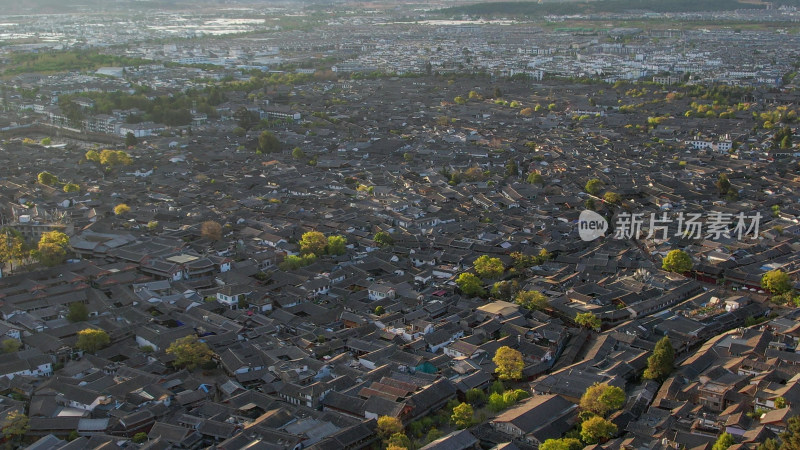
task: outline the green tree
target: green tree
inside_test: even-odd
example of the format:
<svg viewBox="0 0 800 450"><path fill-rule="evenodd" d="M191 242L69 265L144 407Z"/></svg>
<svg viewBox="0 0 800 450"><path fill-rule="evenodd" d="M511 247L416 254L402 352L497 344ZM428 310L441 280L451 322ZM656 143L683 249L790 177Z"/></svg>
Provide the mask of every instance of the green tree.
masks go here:
<svg viewBox="0 0 800 450"><path fill-rule="evenodd" d="M379 305L374 309L374 314L380 316L384 314L385 313L385 309L383 306Z"/></svg>
<svg viewBox="0 0 800 450"><path fill-rule="evenodd" d="M774 405L776 409L781 409L786 407L787 405L786 399L783 397L776 397L774 401Z"/></svg>
<svg viewBox="0 0 800 450"><path fill-rule="evenodd" d="M306 255L299 256L295 255L290 255L285 258L279 265L280 270L288 271L298 269L298 268L307 266L315 262L317 258L315 254L310 254Z"/></svg>
<svg viewBox="0 0 800 450"><path fill-rule="evenodd" d="M2 428L2 434L5 439L9 441L15 442L24 437L30 428L28 416L19 411L13 411L8 414L0 427Z"/></svg>
<svg viewBox="0 0 800 450"><path fill-rule="evenodd" d="M442 437L443 433L436 428L432 427L428 432L426 436L426 441L428 442L432 442Z"/></svg>
<svg viewBox="0 0 800 450"><path fill-rule="evenodd" d="M598 179L591 179L586 183L585 187L585 191L590 194L595 195L599 194L603 186L603 182Z"/></svg>
<svg viewBox="0 0 800 450"><path fill-rule="evenodd" d="M624 391L618 387L605 384L595 383L587 389L580 400L580 406L584 411L588 411L597 415L605 417L609 412L617 410L624 405L626 397Z"/></svg>
<svg viewBox="0 0 800 450"><path fill-rule="evenodd" d="M496 366L495 372L500 380L517 380L522 378L522 374L525 364L521 352L508 346L502 346L496 350L495 355L492 360Z"/></svg>
<svg viewBox="0 0 800 450"><path fill-rule="evenodd" d="M7 338L2 341L2 349L3 353L12 353L16 352L21 348L21 344L18 340L11 338Z"/></svg>
<svg viewBox="0 0 800 450"><path fill-rule="evenodd" d="M147 434L143 432L138 432L133 436L132 440L133 442L138 444L146 442L148 438Z"/></svg>
<svg viewBox="0 0 800 450"><path fill-rule="evenodd" d="M68 183L63 186L63 191L67 193L76 192L80 192L80 187L78 184L72 183Z"/></svg>
<svg viewBox="0 0 800 450"><path fill-rule="evenodd" d="M500 393L495 392L490 395L488 399L488 406L490 410L496 413L501 411L505 409L509 406L506 402L504 395Z"/></svg>
<svg viewBox="0 0 800 450"><path fill-rule="evenodd" d="M594 199L594 198L589 197L591 198L587 198L584 204L587 210L595 210L596 208L596 203Z"/></svg>
<svg viewBox="0 0 800 450"><path fill-rule="evenodd" d="M573 438L562 438L560 439L547 439L539 446L539 450L581 450L584 448L584 444L580 440Z"/></svg>
<svg viewBox="0 0 800 450"><path fill-rule="evenodd" d="M508 177L516 177L518 174L518 170L519 172L518 166L515 160L511 159L506 163L505 168L505 176Z"/></svg>
<svg viewBox="0 0 800 450"><path fill-rule="evenodd" d="M49 137L44 137L40 142L42 146L47 146L51 145L52 141L53 140Z"/></svg>
<svg viewBox="0 0 800 450"><path fill-rule="evenodd" d="M402 422L398 418L389 416L380 416L377 421L376 433L384 441L388 439L395 434L402 433L404 428Z"/></svg>
<svg viewBox="0 0 800 450"><path fill-rule="evenodd" d="M119 204L114 207L114 211L115 215L122 215L127 213L131 210L129 206L124 203L120 203L122 204Z"/></svg>
<svg viewBox="0 0 800 450"><path fill-rule="evenodd" d="M474 274L465 272L460 274L456 281L456 283L460 290L466 295L471 297L476 296L482 297L485 296L486 292L482 285L481 279Z"/></svg>
<svg viewBox="0 0 800 450"><path fill-rule="evenodd" d="M132 147L137 145L138 141L135 135L131 132L127 132L125 138L125 146L128 147Z"/></svg>
<svg viewBox="0 0 800 450"><path fill-rule="evenodd" d="M575 319L575 323L581 326L586 328L595 330L599 330L601 326L601 319L597 316L589 311L585 313L577 313Z"/></svg>
<svg viewBox="0 0 800 450"><path fill-rule="evenodd" d="M54 185L58 182L58 178L54 175L48 172L44 171L38 174L37 179L39 183L45 185L50 186Z"/></svg>
<svg viewBox="0 0 800 450"><path fill-rule="evenodd" d="M720 174L716 183L715 183L719 193L721 197L722 196L726 195L729 191L731 187L731 184L726 173Z"/></svg>
<svg viewBox="0 0 800 450"><path fill-rule="evenodd" d="M465 99L461 96L457 96L454 98L454 102L457 104L461 105L466 104L467 100Z"/></svg>
<svg viewBox="0 0 800 450"><path fill-rule="evenodd" d="M408 163L412 162L414 159L414 154L409 152L405 152L403 155L404 161Z"/></svg>
<svg viewBox="0 0 800 450"><path fill-rule="evenodd" d="M476 388L472 388L466 392L465 397L468 403L476 407L483 405L486 401L486 395L484 391L480 389Z"/></svg>
<svg viewBox="0 0 800 450"><path fill-rule="evenodd" d="M343 255L346 251L346 247L347 241L345 237L340 235L334 235L327 238L326 252L331 255Z"/></svg>
<svg viewBox="0 0 800 450"><path fill-rule="evenodd" d="M273 153L281 151L281 143L275 135L272 132L264 130L259 136L258 141L258 150L262 153Z"/></svg>
<svg viewBox="0 0 800 450"><path fill-rule="evenodd" d="M232 131L235 136L239 137L243 137L246 135L246 131L244 128L237 126Z"/></svg>
<svg viewBox="0 0 800 450"><path fill-rule="evenodd" d="M105 331L97 329L87 328L78 332L78 338L75 346L79 349L89 353L93 353L107 346L110 342L110 337Z"/></svg>
<svg viewBox="0 0 800 450"><path fill-rule="evenodd" d="M544 179L542 175L540 173L536 172L531 172L528 176L526 181L530 184L538 184L543 185L544 183Z"/></svg>
<svg viewBox="0 0 800 450"><path fill-rule="evenodd" d="M781 450L796 450L800 449L800 416L795 416L788 419L786 430L782 433L779 436L782 442Z"/></svg>
<svg viewBox="0 0 800 450"><path fill-rule="evenodd" d="M545 295L538 291L519 291L515 297L514 301L516 303L524 308L531 310L543 310L549 308L549 300Z"/></svg>
<svg viewBox="0 0 800 450"><path fill-rule="evenodd" d="M473 421L474 409L468 404L463 402L454 408L451 418L457 427L461 429L469 427Z"/></svg>
<svg viewBox="0 0 800 450"><path fill-rule="evenodd" d="M318 256L325 254L325 249L328 244L328 241L322 232L315 231L310 231L303 234L299 242L301 254L314 254Z"/></svg>
<svg viewBox="0 0 800 450"><path fill-rule="evenodd" d="M89 311L87 306L81 302L77 301L69 304L68 312L66 317L69 321L73 323L80 322L88 320L89 316Z"/></svg>
<svg viewBox="0 0 800 450"><path fill-rule="evenodd" d="M174 365L177 367L185 367L190 370L199 366L203 366L211 362L214 355L214 353L206 343L199 341L198 337L194 335L188 335L172 342L166 350L166 353L175 357Z"/></svg>
<svg viewBox="0 0 800 450"><path fill-rule="evenodd" d="M693 266L692 260L688 253L678 249L676 249L669 252L662 260L662 268L668 271L678 273L683 273L691 271Z"/></svg>
<svg viewBox="0 0 800 450"><path fill-rule="evenodd" d="M503 263L499 258L482 255L475 260L473 264L475 271L481 278L488 279L493 279L501 277L505 270Z"/></svg>
<svg viewBox="0 0 800 450"><path fill-rule="evenodd" d="M580 436L583 441L588 444L595 444L603 442L614 436L617 431L617 426L611 422L599 416L593 416L581 424L581 429Z"/></svg>
<svg viewBox="0 0 800 450"><path fill-rule="evenodd" d="M306 156L302 149L299 147L295 147L292 151L292 155L293 159L297 160L301 160L306 158Z"/></svg>
<svg viewBox="0 0 800 450"><path fill-rule="evenodd" d="M659 340L654 349L652 354L648 359L648 365L644 372L644 378L662 381L672 372L675 354L674 349L669 338L666 336Z"/></svg>
<svg viewBox="0 0 800 450"><path fill-rule="evenodd" d="M730 433L725 432L721 434L713 446L711 450L727 450L731 446L735 444L735 441L733 437Z"/></svg>
<svg viewBox="0 0 800 450"><path fill-rule="evenodd" d="M36 254L40 262L46 266L53 267L63 263L66 257L66 252L65 248L53 243L39 243Z"/></svg>
<svg viewBox="0 0 800 450"><path fill-rule="evenodd" d="M780 445L777 440L772 438L768 438L762 443L757 446L755 450L780 450ZM794 449L800 448L800 447L788 447Z"/></svg>
<svg viewBox="0 0 800 450"><path fill-rule="evenodd" d="M378 246L383 247L388 247L393 245L394 243L393 237L389 233L384 231L380 231L374 235L373 240Z"/></svg>
<svg viewBox="0 0 800 450"><path fill-rule="evenodd" d="M783 294L790 291L792 288L792 284L789 275L785 272L779 269L773 269L763 274L761 280L761 286L765 289L774 294Z"/></svg>

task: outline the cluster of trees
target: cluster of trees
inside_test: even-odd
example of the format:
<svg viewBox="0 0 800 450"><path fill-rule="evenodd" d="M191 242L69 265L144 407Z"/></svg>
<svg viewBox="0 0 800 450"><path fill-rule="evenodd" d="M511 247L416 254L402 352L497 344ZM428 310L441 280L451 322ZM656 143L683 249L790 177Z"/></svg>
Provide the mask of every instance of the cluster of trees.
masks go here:
<svg viewBox="0 0 800 450"><path fill-rule="evenodd" d="M340 235L333 235L326 238L323 233L315 231L311 231L303 234L299 242L301 254L305 255L312 254L319 256L326 254L331 255L341 255L345 253L347 241L345 237Z"/></svg>
<svg viewBox="0 0 800 450"><path fill-rule="evenodd" d="M312 264L319 256L328 255L338 256L344 254L346 250L347 241L345 237L340 235L334 235L326 237L323 233L315 231L311 231L303 234L299 242L300 250L300 255L288 255L278 267L282 270L292 270Z"/></svg>
<svg viewBox="0 0 800 450"><path fill-rule="evenodd" d="M157 96L153 98L148 94L152 91L151 87L139 85L133 94L120 91L106 92L83 92L79 95L94 99L95 106L89 111L94 114L111 114L113 110L122 110L137 109L143 111L143 115L131 115L126 118L127 123L137 123L145 121L151 121L171 126L183 126L192 124L192 108L213 118L219 117L215 106L225 101L223 93L217 88L210 88L204 91L193 89L168 95ZM69 120L75 124L84 118L84 111L74 103L74 95L59 96L59 105Z"/></svg>
<svg viewBox="0 0 800 450"><path fill-rule="evenodd" d="M26 53L20 52L13 53L8 64L4 69L4 75L15 75L23 73L46 73L91 70L95 70L100 67L109 66L115 67L144 65L152 63L152 61L116 55L103 54L93 50L70 50L61 52Z"/></svg>
<svg viewBox="0 0 800 450"><path fill-rule="evenodd" d="M132 159L128 153L122 150L114 150L104 149L99 152L95 150L88 150L85 155L86 160L97 163L105 167L110 169L122 166L126 166L132 164Z"/></svg>
<svg viewBox="0 0 800 450"><path fill-rule="evenodd" d="M483 280L488 280L500 278L505 272L505 266L499 258L482 255L473 262L474 274L466 272L460 274L456 281L459 288L464 294L471 296L477 296L484 297L486 293Z"/></svg>
<svg viewBox="0 0 800 450"><path fill-rule="evenodd" d="M57 176L50 173L46 171L42 171L37 176L37 181L41 184L49 186L54 186L60 183L60 181ZM74 192L79 192L81 187L77 184L68 182L63 184L62 190L67 193Z"/></svg>
<svg viewBox="0 0 800 450"><path fill-rule="evenodd" d="M69 237L65 234L59 231L55 231L43 233L36 247L31 247L24 239L18 231L9 228L5 228L0 231L0 264L10 263L12 269L15 262L19 264L25 261L35 260L47 266L54 266L63 263L65 259L69 242Z"/></svg>

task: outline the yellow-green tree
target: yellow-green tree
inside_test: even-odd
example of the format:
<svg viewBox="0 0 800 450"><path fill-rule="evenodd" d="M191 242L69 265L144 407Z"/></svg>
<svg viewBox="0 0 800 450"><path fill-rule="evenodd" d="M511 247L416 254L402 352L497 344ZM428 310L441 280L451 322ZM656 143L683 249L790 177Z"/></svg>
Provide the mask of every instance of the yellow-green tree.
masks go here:
<svg viewBox="0 0 800 450"><path fill-rule="evenodd" d="M123 166L132 164L132 159L125 151L121 150L113 150L103 149L99 154L99 163L110 168L113 168L119 166ZM88 153L87 158L88 160Z"/></svg>
<svg viewBox="0 0 800 450"><path fill-rule="evenodd" d="M486 292L482 285L480 278L473 274L464 272L460 274L456 280L456 284L463 293L468 296L484 296Z"/></svg>
<svg viewBox="0 0 800 450"><path fill-rule="evenodd" d="M590 329L599 330L601 326L601 321L599 317L594 314L590 312L584 313L578 313L575 319L575 323L583 327Z"/></svg>
<svg viewBox="0 0 800 450"><path fill-rule="evenodd" d="M327 238L326 252L331 255L343 255L346 251L346 247L347 241L345 237L340 235L334 235Z"/></svg>
<svg viewBox="0 0 800 450"><path fill-rule="evenodd" d="M482 255L474 261L473 266L476 272L481 278L490 279L499 278L503 274L505 269L503 263L499 258Z"/></svg>
<svg viewBox="0 0 800 450"><path fill-rule="evenodd" d="M516 303L524 308L534 310L541 310L546 309L549 305L549 300L545 295L537 291L519 291L514 299Z"/></svg>
<svg viewBox="0 0 800 450"><path fill-rule="evenodd" d="M214 355L214 353L206 343L202 342L194 335L189 335L178 339L171 343L166 350L166 353L175 356L176 359L174 365L178 367L185 367L190 370L200 366L205 365L211 362Z"/></svg>
<svg viewBox="0 0 800 450"><path fill-rule="evenodd" d="M301 254L313 254L319 256L324 254L328 241L322 232L314 231L310 231L303 234L299 242Z"/></svg>
<svg viewBox="0 0 800 450"><path fill-rule="evenodd" d="M12 442L15 442L26 435L30 427L28 416L19 411L12 411L7 416L0 426L2 430L2 434L5 439Z"/></svg>
<svg viewBox="0 0 800 450"><path fill-rule="evenodd" d="M580 440L573 438L562 438L560 439L547 439L539 446L539 450L581 450L584 448L584 444Z"/></svg>
<svg viewBox="0 0 800 450"><path fill-rule="evenodd" d="M115 206L114 211L115 215L122 215L127 213L131 210L129 206L124 203L122 203Z"/></svg>
<svg viewBox="0 0 800 450"><path fill-rule="evenodd" d="M725 432L721 434L713 446L711 450L727 450L731 446L735 444L735 441L733 437L730 433Z"/></svg>
<svg viewBox="0 0 800 450"><path fill-rule="evenodd" d="M100 153L95 150L90 150L86 152L85 156L86 160L98 163L100 163Z"/></svg>
<svg viewBox="0 0 800 450"><path fill-rule="evenodd" d="M693 263L689 254L679 249L676 249L669 252L662 260L662 267L663 269L671 272L682 273L690 271L693 267Z"/></svg>
<svg viewBox="0 0 800 450"><path fill-rule="evenodd" d="M773 269L763 274L761 280L761 286L774 294L784 294L792 289L792 284L788 274L780 269Z"/></svg>
<svg viewBox="0 0 800 450"><path fill-rule="evenodd" d="M78 192L80 192L80 187L78 184L72 183L68 183L63 186L63 191L67 193Z"/></svg>
<svg viewBox="0 0 800 450"><path fill-rule="evenodd" d="M613 423L599 416L594 416L582 422L580 436L583 441L588 444L595 444L604 442L615 435L617 431L617 426Z"/></svg>
<svg viewBox="0 0 800 450"><path fill-rule="evenodd" d="M393 435L398 433L402 433L404 429L402 422L398 418L389 416L382 416L378 418L376 432L382 440L387 440Z"/></svg>
<svg viewBox="0 0 800 450"><path fill-rule="evenodd" d="M516 380L522 378L522 372L524 368L524 362L522 354L519 351L507 346L503 346L498 348L493 359L496 366L495 372L500 380Z"/></svg>
<svg viewBox="0 0 800 450"><path fill-rule="evenodd" d="M474 411L472 407L468 404L463 402L453 408L453 412L451 418L454 423L457 427L462 429L468 427L472 424L473 420Z"/></svg>
<svg viewBox="0 0 800 450"><path fill-rule="evenodd" d="M58 178L54 175L46 171L38 173L37 180L39 183L44 185L51 186L58 183Z"/></svg>
<svg viewBox="0 0 800 450"><path fill-rule="evenodd" d="M584 411L588 411L600 416L605 416L610 412L618 409L624 405L626 396L624 391L618 387L605 384L595 383L587 389L580 400L580 406Z"/></svg>
<svg viewBox="0 0 800 450"><path fill-rule="evenodd" d="M62 232L55 230L56 231L46 232L41 235L39 242L39 244L51 243L59 246L65 249L69 244L69 236Z"/></svg>
<svg viewBox="0 0 800 450"><path fill-rule="evenodd" d="M107 346L110 342L110 336L103 330L87 328L78 332L78 337L76 347L79 349L89 353L93 353Z"/></svg>

